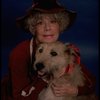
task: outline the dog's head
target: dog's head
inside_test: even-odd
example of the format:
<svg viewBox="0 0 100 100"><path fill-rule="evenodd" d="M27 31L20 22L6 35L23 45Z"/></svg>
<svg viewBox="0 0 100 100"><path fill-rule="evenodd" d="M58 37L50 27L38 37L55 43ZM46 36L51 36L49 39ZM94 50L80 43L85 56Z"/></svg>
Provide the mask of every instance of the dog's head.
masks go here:
<svg viewBox="0 0 100 100"><path fill-rule="evenodd" d="M58 73L62 68L67 67L67 66L70 62L70 55L69 50L67 50L67 47L66 45L61 42L57 41L58 42L50 43L43 43L39 45L36 51L35 58L34 66L33 66L35 70L36 70L44 74L49 75L53 75L53 77L57 77ZM69 51L67 52L65 51Z"/></svg>

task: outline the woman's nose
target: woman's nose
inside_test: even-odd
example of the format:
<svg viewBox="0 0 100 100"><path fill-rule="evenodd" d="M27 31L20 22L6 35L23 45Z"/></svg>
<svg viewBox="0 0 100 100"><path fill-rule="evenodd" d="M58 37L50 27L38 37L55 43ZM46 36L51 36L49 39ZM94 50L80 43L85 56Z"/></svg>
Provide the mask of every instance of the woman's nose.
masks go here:
<svg viewBox="0 0 100 100"><path fill-rule="evenodd" d="M50 23L46 22L48 23L45 23L45 30L47 31L51 29Z"/></svg>

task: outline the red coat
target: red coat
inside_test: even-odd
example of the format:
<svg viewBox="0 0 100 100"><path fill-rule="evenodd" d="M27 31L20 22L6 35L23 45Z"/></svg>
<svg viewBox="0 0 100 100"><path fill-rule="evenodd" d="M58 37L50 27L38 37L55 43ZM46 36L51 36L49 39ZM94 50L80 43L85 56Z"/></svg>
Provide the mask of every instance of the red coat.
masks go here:
<svg viewBox="0 0 100 100"><path fill-rule="evenodd" d="M4 79L2 82L2 92L1 90L2 94L1 93L2 97L2 100L37 100L37 97L41 90L47 85L44 81L39 78L35 77L37 76L32 77L32 82L30 81L30 77L28 75L28 68L30 64L30 40L27 40L21 43L17 46L16 47L11 53L10 57L9 66L9 78ZM85 86L81 87L78 88L78 95L84 94L88 94L94 91L95 87L93 86L95 86L94 81L95 80L93 76L88 72L86 68L82 65L82 70L86 79L85 84L86 82ZM8 84L9 82L11 87L7 87L10 85ZM33 48L35 44L33 42ZM34 86L35 88L35 89L33 88ZM7 93L9 92L9 94ZM9 80L11 81L8 81ZM8 89L8 92L7 91Z"/></svg>

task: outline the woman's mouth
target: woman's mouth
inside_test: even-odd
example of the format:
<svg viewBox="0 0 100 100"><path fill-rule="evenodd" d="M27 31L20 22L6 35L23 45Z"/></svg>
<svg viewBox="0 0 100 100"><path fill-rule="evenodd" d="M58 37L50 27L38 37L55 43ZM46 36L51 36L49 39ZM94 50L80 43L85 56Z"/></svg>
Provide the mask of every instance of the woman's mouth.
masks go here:
<svg viewBox="0 0 100 100"><path fill-rule="evenodd" d="M54 35L43 35L43 37L50 39L54 37Z"/></svg>

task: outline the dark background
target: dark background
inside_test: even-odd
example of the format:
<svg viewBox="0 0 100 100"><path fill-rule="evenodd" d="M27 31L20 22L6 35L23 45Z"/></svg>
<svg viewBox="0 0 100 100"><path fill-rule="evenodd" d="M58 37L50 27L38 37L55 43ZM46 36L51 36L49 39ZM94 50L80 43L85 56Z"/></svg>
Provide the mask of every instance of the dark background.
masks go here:
<svg viewBox="0 0 100 100"><path fill-rule="evenodd" d="M98 29L99 13L98 7L99 5L99 0L57 0L60 2L66 7L71 10L75 10L78 13L77 18L74 24L69 30L65 32L61 35L60 40L64 41L65 42L70 42L74 44L79 48L80 48L81 58L81 60L92 73L96 76L97 80L96 88L96 92L98 95L99 82L99 78L98 73L99 75L98 52L98 47L99 27ZM17 28L15 23L16 19L17 18L24 15L26 11L32 4L32 0L1 0L1 71L2 77L6 74L8 73L8 65L9 55L12 49L20 42L26 39L31 38L31 35L27 33L26 33L22 30Z"/></svg>

